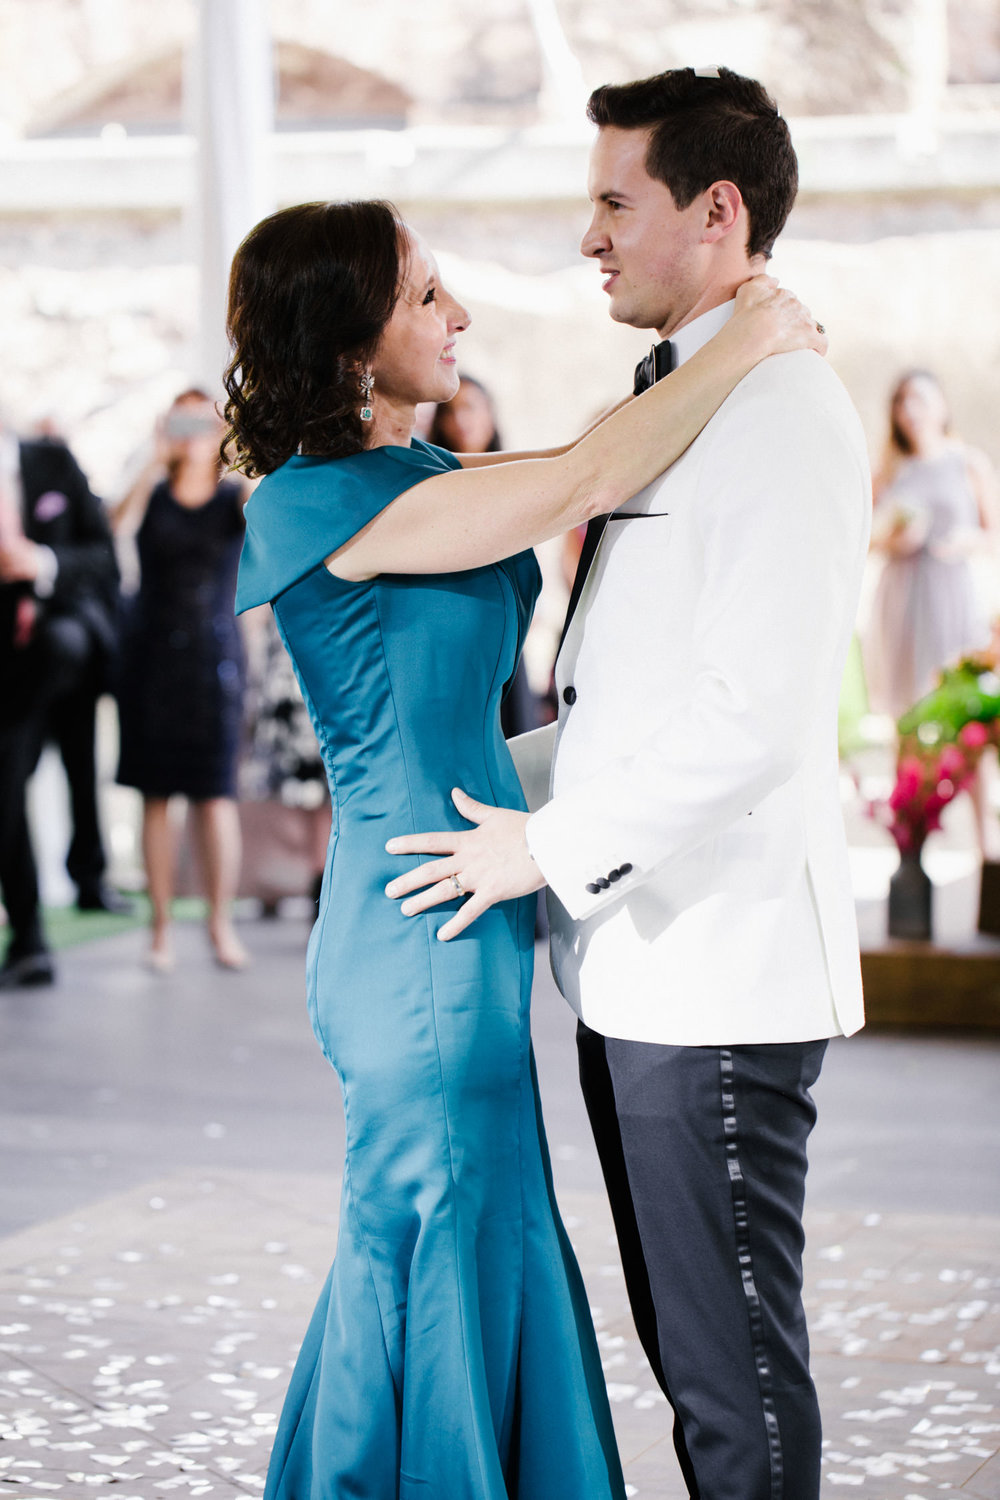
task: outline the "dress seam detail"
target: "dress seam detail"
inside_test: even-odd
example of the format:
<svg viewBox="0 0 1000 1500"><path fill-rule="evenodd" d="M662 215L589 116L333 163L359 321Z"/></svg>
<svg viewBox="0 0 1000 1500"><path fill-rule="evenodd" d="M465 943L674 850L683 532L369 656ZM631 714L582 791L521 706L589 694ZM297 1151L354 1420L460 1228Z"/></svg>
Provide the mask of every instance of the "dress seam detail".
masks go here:
<svg viewBox="0 0 1000 1500"><path fill-rule="evenodd" d="M448 1107L438 1025L431 932L429 918L422 917L427 950L430 1011L433 1027L437 1065L441 1094L441 1104L448 1146L448 1166L453 1192L458 1196L454 1157L452 1124ZM384 638L377 588L373 587L373 601L388 692L393 706L394 726L406 783L407 802L410 810L411 824L416 822L409 773L399 734L400 720L392 676L385 650ZM475 1412L475 1401L470 1376L470 1356L469 1332L463 1299L460 1294L457 1300L465 1357L464 1361L465 1381L470 1412ZM452 1212L451 1218L456 1270L459 1262L457 1213ZM480 1443L476 1442L476 1455L484 1488L488 1484Z"/></svg>

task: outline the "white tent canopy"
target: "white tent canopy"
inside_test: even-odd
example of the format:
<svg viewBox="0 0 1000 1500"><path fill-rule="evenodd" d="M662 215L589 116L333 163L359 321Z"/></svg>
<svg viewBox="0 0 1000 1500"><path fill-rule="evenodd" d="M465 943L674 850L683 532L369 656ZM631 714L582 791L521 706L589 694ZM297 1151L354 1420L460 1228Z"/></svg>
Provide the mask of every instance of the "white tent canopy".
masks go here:
<svg viewBox="0 0 1000 1500"><path fill-rule="evenodd" d="M273 208L272 137L274 122L274 79L266 0L198 0L198 27L187 80L190 116L197 143L196 212L200 282L200 303L194 367L198 378L214 393L221 388L221 372L226 362L225 307L229 268L233 253L248 230Z"/></svg>

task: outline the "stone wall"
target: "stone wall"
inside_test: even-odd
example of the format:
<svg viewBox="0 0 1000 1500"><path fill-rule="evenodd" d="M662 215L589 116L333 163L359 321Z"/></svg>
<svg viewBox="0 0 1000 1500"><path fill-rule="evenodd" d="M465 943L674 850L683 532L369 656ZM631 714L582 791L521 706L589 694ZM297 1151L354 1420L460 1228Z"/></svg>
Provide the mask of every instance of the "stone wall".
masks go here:
<svg viewBox="0 0 1000 1500"><path fill-rule="evenodd" d="M771 0L630 0L626 13L599 0L555 0L554 6L586 88L675 66L719 61L765 80L788 114L849 114L906 109L919 62L921 28L940 23L943 61L953 84L1000 84L1000 20L994 0ZM415 97L420 120L531 120L546 103L543 85L551 65L531 17L544 0L424 0L270 0L268 10L274 35L316 47L393 79ZM19 131L47 113L54 98L111 74L129 59L149 59L187 42L194 28L195 0L153 5L149 0L0 0L0 118Z"/></svg>
<svg viewBox="0 0 1000 1500"><path fill-rule="evenodd" d="M196 310L194 247L187 223L178 211L53 214L37 209L0 216L0 319L6 336L0 399L25 427L44 420L67 432L102 492L115 494L128 457L146 437L157 413L189 376ZM778 250L777 269L811 304L831 332L831 359L859 404L873 447L882 441L885 393L899 369L916 362L940 369L962 430L1000 460L998 406L1000 190L804 197ZM497 391L505 435L515 445L565 436L626 387L629 369L649 337L610 324L596 271L576 251L586 218L581 169L578 198L565 188L557 201L478 203L472 182L467 202L414 201L406 210L442 254L447 273L475 315L461 358ZM627 26L594 0L559 0L558 10L587 85L686 60L716 58L765 76L789 112L892 110L909 97L914 15L927 0L750 0L632 0ZM408 89L416 117L461 133L465 122L503 121L515 132L545 113L546 62L531 25L528 0L371 1L361 10L340 0L272 0L275 34L334 51ZM192 33L193 4L149 5L146 0L0 0L0 106L9 135L41 120L54 101L120 71L126 60L166 55ZM985 0L967 0L950 11L960 65L959 87L990 89L1000 71L1000 53L991 41L997 10Z"/></svg>

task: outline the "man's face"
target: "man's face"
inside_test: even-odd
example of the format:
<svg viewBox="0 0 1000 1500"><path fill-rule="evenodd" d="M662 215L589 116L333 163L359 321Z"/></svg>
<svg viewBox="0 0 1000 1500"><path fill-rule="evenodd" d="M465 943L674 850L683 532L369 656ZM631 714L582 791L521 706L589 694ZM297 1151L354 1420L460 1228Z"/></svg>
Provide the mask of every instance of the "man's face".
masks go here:
<svg viewBox="0 0 1000 1500"><path fill-rule="evenodd" d="M703 237L706 210L702 194L686 210L678 210L668 186L648 175L645 162L651 131L603 127L591 151L588 189L594 216L581 244L582 254L596 258L607 277L603 288L609 297L611 318L633 327L656 329L664 338L688 319L703 295L710 272Z"/></svg>

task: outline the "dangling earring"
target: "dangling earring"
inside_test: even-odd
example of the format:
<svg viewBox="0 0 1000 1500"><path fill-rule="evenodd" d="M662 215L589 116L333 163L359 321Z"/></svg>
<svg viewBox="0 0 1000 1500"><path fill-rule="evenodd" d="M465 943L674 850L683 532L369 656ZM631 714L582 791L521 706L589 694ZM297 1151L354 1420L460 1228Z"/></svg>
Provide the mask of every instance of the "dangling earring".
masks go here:
<svg viewBox="0 0 1000 1500"><path fill-rule="evenodd" d="M367 372L360 376L360 388L362 396L362 406L360 412L360 418L362 422L369 422L373 419L372 396L374 381L373 376Z"/></svg>

